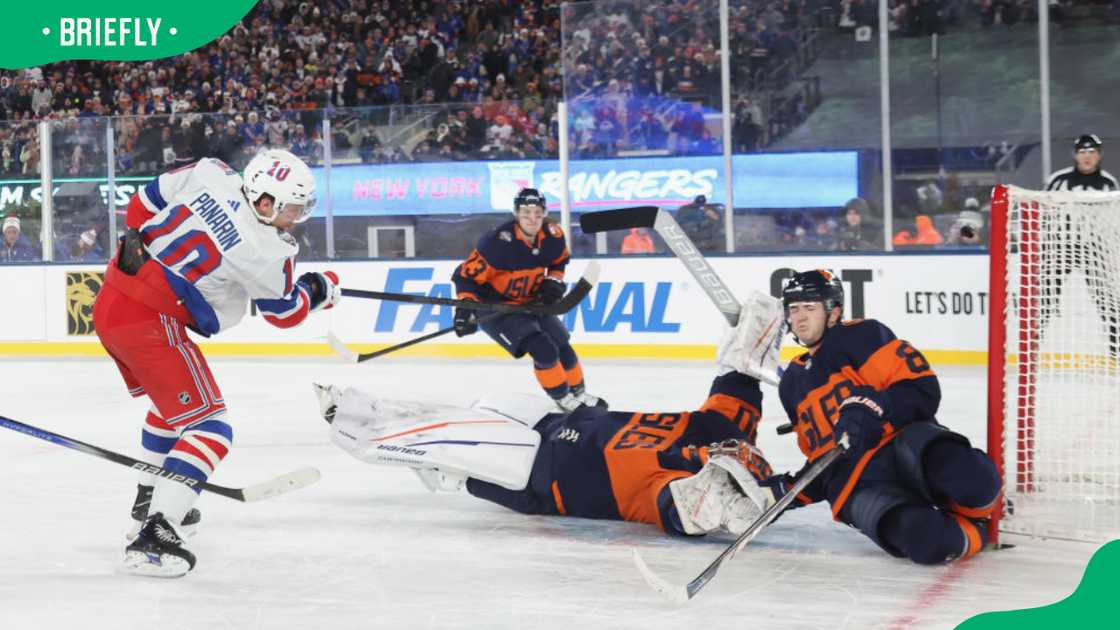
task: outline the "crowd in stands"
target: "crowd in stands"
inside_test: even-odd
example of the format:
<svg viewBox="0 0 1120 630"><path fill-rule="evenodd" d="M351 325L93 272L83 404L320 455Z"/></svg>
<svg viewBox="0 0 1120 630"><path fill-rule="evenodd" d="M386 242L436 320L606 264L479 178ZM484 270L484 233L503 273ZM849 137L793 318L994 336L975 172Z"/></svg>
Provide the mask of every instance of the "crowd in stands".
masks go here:
<svg viewBox="0 0 1120 630"><path fill-rule="evenodd" d="M973 22L984 28L1002 25L1009 26L1022 23L1035 23L1039 20L1038 1L1032 0L888 0L888 28L892 34L905 37L929 36L935 33L944 35L950 29ZM1120 0L1048 0L1050 22L1061 25L1078 19L1101 19L1115 23L1120 22ZM878 23L878 2L874 0L838 0L839 14L837 25L840 29L875 28Z"/></svg>
<svg viewBox="0 0 1120 630"><path fill-rule="evenodd" d="M562 17L560 0L431 2L424 0L262 0L229 32L208 45L184 55L142 63L76 61L51 64L0 78L0 176L34 175L39 168L35 120L55 119L54 172L69 175L105 173L105 116L115 116L115 155L119 174L146 174L205 155L218 155L238 167L262 146L285 145L312 163L324 159L323 112L332 115L334 159L368 162L553 157L557 154L556 102L567 92L573 156L586 157L657 151L681 155L720 152L718 3L695 0L613 0L568 4ZM876 3L869 0L734 0L731 4L731 46L735 84L733 145L740 151L756 150L805 118L814 105L811 95L795 94L761 104L750 92L765 72L796 53L808 30L824 14L840 29L876 25ZM979 14L982 25L1030 21L1034 3L1019 0L891 0L891 29L901 35L926 35ZM352 109L404 104L424 124L413 131L404 119L402 137L384 137L386 114ZM1103 0L1057 0L1050 5L1056 21Z"/></svg>
<svg viewBox="0 0 1120 630"><path fill-rule="evenodd" d="M286 145L313 163L323 158L322 117L331 112L334 156L363 162L540 157L557 155L556 103L568 89L575 155L615 154L619 150L668 150L680 154L720 152L718 120L708 115L720 108L717 4L692 0L598 2L592 14L574 15L592 4L569 6L569 85L561 82L561 9L559 0L450 2L353 0L323 1L263 0L231 31L203 48L175 57L141 63L74 61L33 68L0 80L0 175L28 175L38 171L36 120L54 120L54 172L72 175L105 173L105 116L113 116L116 167L121 175L150 173L206 155L217 155L238 167L262 146ZM799 21L812 9L811 0L776 0L772 2L733 2L732 57L749 77L796 50ZM387 139L385 113L353 109L402 104L425 123L417 134ZM767 123L747 95L737 95L744 120L737 120L736 146L757 148Z"/></svg>
<svg viewBox="0 0 1120 630"><path fill-rule="evenodd" d="M557 157L558 151L557 103L564 97L569 104L570 143L573 158L658 154L699 155L721 153L718 3L710 0L608 0L562 5L560 0L451 0L261 0L238 25L212 43L184 55L139 63L71 61L0 74L0 179L37 179L42 166L37 122L52 121L52 168L55 177L105 176L111 154L116 176L147 176L212 155L240 169L263 146L284 146L314 165L330 155L337 164ZM730 41L734 85L732 143L735 152L758 151L809 116L820 95L769 81L776 69L806 50L813 26L853 29L878 23L873 0L731 0ZM1017 0L891 0L891 30L898 35L925 35L978 19L982 26L1033 20L1034 3ZM864 207L824 212L773 214L776 237L782 246L845 250L883 241L868 233L875 213ZM945 220L964 206L937 213L924 209L903 216L920 217L891 237L898 246L925 246L936 234L949 243L962 233ZM1090 6L1112 5L1113 16L1120 18L1120 0L1054 0L1050 15L1060 23ZM76 225L62 255L87 256L81 246L90 226ZM648 252L647 234L633 234L631 250ZM330 116L331 138L325 141L323 119ZM982 217L968 216L967 225L982 225Z"/></svg>
<svg viewBox="0 0 1120 630"><path fill-rule="evenodd" d="M564 19L568 29L564 61L574 152L585 157L615 155L620 151L667 151L675 155L712 154L721 152L719 116L721 104L718 3L672 2L657 4L618 1L573 5ZM803 18L812 9L808 0L786 0L779 2L739 2L730 6L730 41L736 78L746 78L746 86L736 80L736 88L750 87L751 79L796 52ZM736 136L737 145L757 147L764 119L747 95L737 96L739 101Z"/></svg>

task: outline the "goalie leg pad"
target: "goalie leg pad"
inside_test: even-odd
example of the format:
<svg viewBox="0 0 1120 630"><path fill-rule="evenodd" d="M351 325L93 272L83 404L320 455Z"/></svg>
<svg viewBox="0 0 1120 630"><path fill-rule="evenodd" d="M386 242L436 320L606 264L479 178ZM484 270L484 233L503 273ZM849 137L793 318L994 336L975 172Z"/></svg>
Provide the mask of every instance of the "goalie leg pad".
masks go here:
<svg viewBox="0 0 1120 630"><path fill-rule="evenodd" d="M544 396L512 392L503 392L495 394L487 394L472 404L471 408L480 411L499 415L520 422L529 428L535 427L546 415L556 412L555 403L550 399Z"/></svg>
<svg viewBox="0 0 1120 630"><path fill-rule="evenodd" d="M417 469L438 471L451 478L476 478L513 490L523 489L527 485L540 440L540 434L516 420L484 409L465 409L451 406L374 398L350 387L342 393L331 428L332 440L353 456L368 463L405 466ZM441 488L444 484L431 476L421 477L426 486Z"/></svg>

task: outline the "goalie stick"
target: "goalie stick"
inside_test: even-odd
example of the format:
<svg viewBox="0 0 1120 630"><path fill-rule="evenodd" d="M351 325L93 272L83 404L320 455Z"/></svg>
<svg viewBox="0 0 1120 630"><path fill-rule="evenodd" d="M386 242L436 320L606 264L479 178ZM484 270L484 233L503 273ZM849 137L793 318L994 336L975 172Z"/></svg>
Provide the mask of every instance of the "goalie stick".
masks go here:
<svg viewBox="0 0 1120 630"><path fill-rule="evenodd" d="M724 563L732 558L785 510L799 493L847 450L847 436L843 435L836 446L807 469L782 498L775 503L755 520L746 530L694 579L685 585L675 585L671 584L650 570L647 564L636 549L632 549L633 560L646 582L656 591L670 600L679 603L685 603L694 597L716 574Z"/></svg>
<svg viewBox="0 0 1120 630"><path fill-rule="evenodd" d="M743 306L671 215L655 206L640 206L631 208L585 213L580 216L581 229L586 233L610 231L640 227L652 228L659 234L701 287L732 328L738 326ZM776 386L784 370L778 365L773 373L754 373L758 378ZM778 336L779 340L785 333L785 323L781 322L782 329ZM763 349L756 346L755 350Z"/></svg>
<svg viewBox="0 0 1120 630"><path fill-rule="evenodd" d="M642 227L654 229L686 267L731 326L737 325L741 305L730 290L672 216L667 212L655 206L641 206L631 208L585 213L580 216L580 225L583 232L592 233Z"/></svg>
<svg viewBox="0 0 1120 630"><path fill-rule="evenodd" d="M330 330L327 334L327 342L335 352L346 362L359 363L388 354L452 332L454 332L454 326L432 332L392 346L368 353L357 354L351 350ZM582 301L590 292L598 280L599 266L597 261L590 261L576 285L559 301L544 308L555 310L559 308L558 312L538 313L560 315L568 312ZM509 312L522 313L537 313L526 309L530 306L542 307L537 305L482 304L466 300L449 300L442 298L425 298L457 303L472 309L482 309L493 306L507 307L480 318L479 323L495 319Z"/></svg>
<svg viewBox="0 0 1120 630"><path fill-rule="evenodd" d="M281 475L260 483L240 488L225 487L176 473L140 460L5 417L0 415L0 426L21 433L107 460L118 464L179 482L191 487L200 489L242 502L253 502L274 497L311 485L320 479L320 472L314 468L303 468Z"/></svg>
<svg viewBox="0 0 1120 630"><path fill-rule="evenodd" d="M590 261L576 286L558 301L551 305L537 304L521 304L485 303L468 300L383 292L345 288L341 290L343 296L404 302L470 308L475 310L490 311L501 313L521 313L541 315L557 315L565 313L573 308L586 296L597 281L599 272L598 261Z"/></svg>

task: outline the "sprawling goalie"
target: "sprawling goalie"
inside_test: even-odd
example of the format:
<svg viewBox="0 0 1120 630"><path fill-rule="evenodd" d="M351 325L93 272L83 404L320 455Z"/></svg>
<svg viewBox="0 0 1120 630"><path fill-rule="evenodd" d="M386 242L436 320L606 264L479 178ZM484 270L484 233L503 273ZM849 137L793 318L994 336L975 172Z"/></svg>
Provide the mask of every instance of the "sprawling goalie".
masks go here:
<svg viewBox="0 0 1120 630"><path fill-rule="evenodd" d="M483 399L469 408L383 399L380 393L316 385L321 411L331 427L332 441L357 458L375 464L411 467L429 490L457 491L465 485L468 493L526 514L552 514L650 523L673 535L701 535L718 530L741 534L774 500L771 469L755 445L762 401L759 378L777 385L779 348L784 325L780 301L757 292L745 302L737 326L726 331L719 348L717 374L699 410L680 412L610 411L597 407L582 407L570 413L558 413L551 399L503 392Z"/></svg>

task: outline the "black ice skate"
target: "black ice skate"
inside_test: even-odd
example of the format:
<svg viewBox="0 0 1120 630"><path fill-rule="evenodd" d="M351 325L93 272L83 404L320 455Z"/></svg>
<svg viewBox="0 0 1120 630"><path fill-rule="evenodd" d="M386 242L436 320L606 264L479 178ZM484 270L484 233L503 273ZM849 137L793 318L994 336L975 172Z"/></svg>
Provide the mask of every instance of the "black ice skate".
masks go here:
<svg viewBox="0 0 1120 630"><path fill-rule="evenodd" d="M146 520L136 539L126 547L126 552L121 571L130 574L155 577L181 577L192 569L197 561L195 555L185 548L183 540L161 513L155 513Z"/></svg>
<svg viewBox="0 0 1120 630"><path fill-rule="evenodd" d="M147 519L154 486L138 484L138 490L131 513L134 524L126 535L128 541L134 540ZM200 510L191 507L178 528L183 537L191 537L196 533L198 525L201 519Z"/></svg>

